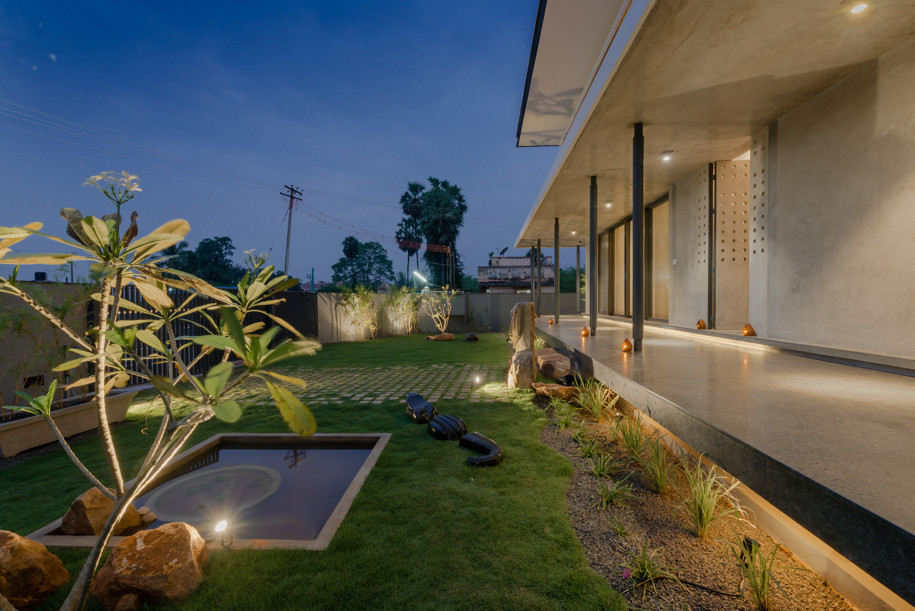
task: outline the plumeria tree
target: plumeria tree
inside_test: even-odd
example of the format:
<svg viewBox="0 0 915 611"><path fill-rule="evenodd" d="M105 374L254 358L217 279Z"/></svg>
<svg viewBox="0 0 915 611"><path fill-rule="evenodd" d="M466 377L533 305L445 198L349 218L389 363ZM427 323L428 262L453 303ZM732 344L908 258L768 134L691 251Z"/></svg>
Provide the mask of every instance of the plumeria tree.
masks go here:
<svg viewBox="0 0 915 611"><path fill-rule="evenodd" d="M63 608L76 610L85 604L89 585L114 528L132 502L144 492L189 439L199 425L215 417L228 422L239 420L243 408L231 397L231 391L252 377L263 381L290 430L308 436L316 430L315 420L305 405L289 390L289 386L305 387L305 381L271 371L276 364L293 357L313 354L320 346L268 311L269 306L281 301L279 294L298 281L276 273L261 260L238 282L237 291L222 291L186 272L162 267L164 259L159 253L181 243L190 228L186 220L172 220L140 238L136 211L125 228L121 209L141 191L137 175L107 172L89 178L85 184L96 187L115 208L103 216L84 216L76 209L62 208L67 239L43 233L41 222L18 227L0 227L0 263L15 266L30 264L56 265L78 260L89 261L99 323L86 334L77 333L67 322L23 291L13 275L0 279L0 291L17 296L72 342L72 358L54 368L58 371L70 371L91 363L94 372L69 384L67 388L90 387L97 403L98 426L108 465L108 477L91 472L77 457L55 425L52 404L57 385L53 384L46 395L27 398L27 405L9 407L42 416L48 421L69 457L97 489L114 500L114 509L72 588ZM157 389L165 411L144 460L130 483L126 481L107 417L106 396L113 388L124 386L129 379L128 362ZM40 236L61 244L77 254L16 254L12 247L32 236ZM173 326L194 313L201 315L210 333L196 338L178 337ZM194 374L202 357L215 351L222 359L204 374ZM123 289L132 283L143 297L143 302L125 299ZM248 324L248 316L256 313L277 323L267 330L261 322ZM198 357L190 360L185 356L191 341L201 346ZM151 363L167 364L168 375L153 375ZM282 326L295 337L273 345ZM240 359L242 366L237 374L230 359ZM208 299L199 306L198 295ZM138 344L145 344L141 357ZM174 300L179 293L187 297Z"/></svg>

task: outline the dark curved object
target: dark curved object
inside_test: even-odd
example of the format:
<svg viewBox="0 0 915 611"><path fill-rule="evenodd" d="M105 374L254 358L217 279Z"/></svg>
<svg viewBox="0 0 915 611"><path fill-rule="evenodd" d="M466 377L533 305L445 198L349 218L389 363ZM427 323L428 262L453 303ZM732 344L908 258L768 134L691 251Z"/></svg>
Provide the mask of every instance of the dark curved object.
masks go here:
<svg viewBox="0 0 915 611"><path fill-rule="evenodd" d="M503 452L500 446L490 438L477 432L473 432L465 435L460 438L459 445L476 452L483 454L482 456L468 456L467 461L470 465L477 466L495 466L501 463L503 458Z"/></svg>
<svg viewBox="0 0 915 611"><path fill-rule="evenodd" d="M438 414L436 408L418 393L412 392L407 394L406 399L406 412L413 422L417 424L425 424Z"/></svg>
<svg viewBox="0 0 915 611"><path fill-rule="evenodd" d="M466 434L467 430L463 421L459 418L446 414L440 414L435 416L429 421L428 428L429 433L438 440L455 440Z"/></svg>

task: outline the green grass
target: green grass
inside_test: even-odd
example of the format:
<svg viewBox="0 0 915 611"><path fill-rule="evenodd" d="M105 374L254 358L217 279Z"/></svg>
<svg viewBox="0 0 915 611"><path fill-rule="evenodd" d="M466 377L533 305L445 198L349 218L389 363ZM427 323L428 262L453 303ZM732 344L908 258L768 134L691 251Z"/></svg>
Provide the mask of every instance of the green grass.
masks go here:
<svg viewBox="0 0 915 611"><path fill-rule="evenodd" d="M319 552L278 550L213 551L202 586L179 609L245 608L250 609L460 609L593 609L625 607L605 580L587 568L584 553L571 527L565 495L573 469L567 460L537 440L547 421L545 414L531 403L531 393L517 392L509 403L472 403L456 400L437 402L438 411L462 417L470 428L492 437L504 448L505 460L498 468L472 468L464 462L468 452L453 442L438 441L406 418L402 405L394 401L377 405L346 404L315 407L320 432L392 432L390 441L327 550ZM0 471L0 528L25 534L61 515L74 497L89 486L59 450ZM421 336L326 346L317 356L301 361L305 368L404 363L428 365L442 362L503 363L505 351L499 334L483 334L478 344L425 342ZM254 384L244 395L245 415L235 425L209 421L195 435L191 445L220 431L284 432L284 423L260 387ZM125 423L114 430L128 464L135 468L150 438L140 436L145 425L153 435L158 417L154 404L147 424L143 405L134 404ZM76 452L101 472L105 466L97 439L76 444ZM54 548L75 575L86 552ZM66 592L61 592L41 608L58 607Z"/></svg>

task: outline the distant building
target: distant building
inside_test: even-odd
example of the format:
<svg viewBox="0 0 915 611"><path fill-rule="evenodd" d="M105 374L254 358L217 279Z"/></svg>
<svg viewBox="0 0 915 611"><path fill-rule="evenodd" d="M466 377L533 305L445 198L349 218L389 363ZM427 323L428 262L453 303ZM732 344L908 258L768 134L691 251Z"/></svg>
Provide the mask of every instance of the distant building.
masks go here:
<svg viewBox="0 0 915 611"><path fill-rule="evenodd" d="M478 267L478 276L479 292L484 293L531 293L531 258L526 256L495 256L490 258L489 265ZM541 284L543 293L554 293L554 269L551 256L545 256L541 265Z"/></svg>

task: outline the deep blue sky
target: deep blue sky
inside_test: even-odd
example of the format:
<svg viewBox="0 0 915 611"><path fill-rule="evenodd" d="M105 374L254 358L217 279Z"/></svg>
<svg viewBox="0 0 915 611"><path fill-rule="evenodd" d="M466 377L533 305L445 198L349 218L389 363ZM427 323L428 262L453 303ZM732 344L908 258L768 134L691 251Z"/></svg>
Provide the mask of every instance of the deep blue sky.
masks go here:
<svg viewBox="0 0 915 611"><path fill-rule="evenodd" d="M233 2L88 2L0 1L0 225L17 225L36 220L62 236L59 207L77 207L87 214L106 214L105 200L90 187L81 186L86 177L107 169L140 174L143 191L133 203L139 212L141 235L171 218L185 218L191 223L190 244L217 235L229 235L238 249L272 250L271 262L282 268L285 243L283 184L303 187L308 208L367 231L362 234L317 221L302 208L294 212L290 272L304 279L313 265L318 280L329 280L344 237L350 233L365 241L393 237L400 214L397 202L408 181L423 181L431 175L460 185L470 207L458 245L469 274L485 263L487 253L512 244L542 185L557 149L517 149L514 140L537 5L537 0L376 2L314 1L245 3ZM405 269L405 255L389 242L383 242L397 270ZM44 251L47 244L30 237L21 250Z"/></svg>

